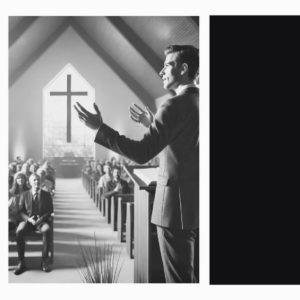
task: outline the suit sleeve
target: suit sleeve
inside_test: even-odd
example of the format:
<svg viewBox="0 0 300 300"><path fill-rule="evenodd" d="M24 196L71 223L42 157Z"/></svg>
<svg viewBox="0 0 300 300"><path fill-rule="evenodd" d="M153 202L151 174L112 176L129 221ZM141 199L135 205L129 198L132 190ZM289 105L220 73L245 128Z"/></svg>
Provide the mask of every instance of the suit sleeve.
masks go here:
<svg viewBox="0 0 300 300"><path fill-rule="evenodd" d="M47 208L48 212L47 210L48 216L52 214L53 212L53 200L51 194L48 192L44 194L48 195L47 196L48 207Z"/></svg>
<svg viewBox="0 0 300 300"><path fill-rule="evenodd" d="M41 218L41 221L45 221L50 217L53 212L53 200L51 194L48 192L44 192L43 195L46 199L45 199L47 204L46 209L46 211Z"/></svg>
<svg viewBox="0 0 300 300"><path fill-rule="evenodd" d="M53 199L50 193L48 197L49 197L49 211L51 215L54 211L53 206Z"/></svg>
<svg viewBox="0 0 300 300"><path fill-rule="evenodd" d="M176 125L176 114L171 101L168 101L162 105L155 117L155 118L148 131L140 141L133 140L121 135L116 131L105 124L101 125L95 137L95 142L128 158L140 164L143 164L150 160L163 150L170 142L174 135L174 128Z"/></svg>

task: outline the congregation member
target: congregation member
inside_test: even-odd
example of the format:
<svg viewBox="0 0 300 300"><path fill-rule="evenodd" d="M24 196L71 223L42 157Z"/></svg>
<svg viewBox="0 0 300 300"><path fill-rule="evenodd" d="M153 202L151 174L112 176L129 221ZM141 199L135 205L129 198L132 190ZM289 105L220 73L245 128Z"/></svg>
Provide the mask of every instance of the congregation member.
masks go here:
<svg viewBox="0 0 300 300"><path fill-rule="evenodd" d="M55 176L55 169L51 166L50 162L46 160L43 164L41 168L45 171L45 175L53 176L52 177L54 180Z"/></svg>
<svg viewBox="0 0 300 300"><path fill-rule="evenodd" d="M44 184L44 180L46 175L46 172L42 166L38 168L36 172L36 173L40 178L40 182L42 186Z"/></svg>
<svg viewBox="0 0 300 300"><path fill-rule="evenodd" d="M119 168L120 166L120 165L117 159L115 159L117 158L113 156L112 158L111 156L110 162L112 170L114 168Z"/></svg>
<svg viewBox="0 0 300 300"><path fill-rule="evenodd" d="M49 175L45 175L43 184L42 185L42 189L50 193L52 197L54 196L55 188L55 181L53 177L54 176Z"/></svg>
<svg viewBox="0 0 300 300"><path fill-rule="evenodd" d="M103 169L101 163L97 162L99 163L96 163L95 171L93 173L93 178L97 183L103 174Z"/></svg>
<svg viewBox="0 0 300 300"><path fill-rule="evenodd" d="M8 180L9 178L8 182L9 180L9 190L12 186L14 181L14 176L17 171L17 167L16 163L12 162L13 163L10 163L8 167L9 168L8 177L9 175Z"/></svg>
<svg viewBox="0 0 300 300"><path fill-rule="evenodd" d="M29 165L26 161L22 166L21 171L23 173L27 176L28 179L30 175L31 175L29 169Z"/></svg>
<svg viewBox="0 0 300 300"><path fill-rule="evenodd" d="M142 140L132 140L119 133L104 123L98 107L94 102L95 114L89 112L78 102L74 106L81 121L90 128L97 131L95 138L95 142L140 164L144 164L160 153L160 160L157 184L151 222L156 225L159 244L166 282L198 282L197 272L194 268L198 254L195 255L196 241L198 237L199 217L199 91L194 82L197 75L199 64L199 49L189 45L172 45L166 48L164 65L159 74L163 82L163 87L174 95L161 105L153 119L149 121L150 125ZM138 123L146 116L142 113L131 112L132 117Z"/></svg>
<svg viewBox="0 0 300 300"><path fill-rule="evenodd" d="M22 163L17 163L16 168L16 172L20 172L22 168Z"/></svg>
<svg viewBox="0 0 300 300"><path fill-rule="evenodd" d="M121 178L121 172L119 168L114 168L112 172L112 174L113 180L112 180L114 188L113 187L113 192L115 193L124 194L128 194L130 193L130 189L128 184L125 180Z"/></svg>
<svg viewBox="0 0 300 300"><path fill-rule="evenodd" d="M27 178L25 174L21 172L19 172L14 175L14 179L12 187L9 191L10 196L13 196L18 195L25 191L29 189L27 182L28 179Z"/></svg>
<svg viewBox="0 0 300 300"><path fill-rule="evenodd" d="M16 226L20 220L19 209L20 199L20 195L25 192L29 190L29 188L27 184L27 179L25 175L21 172L15 174L13 183L11 188L9 191L9 201L8 205L9 209L9 226L12 227Z"/></svg>
<svg viewBox="0 0 300 300"><path fill-rule="evenodd" d="M112 176L111 167L109 163L106 163L103 168L104 173L105 174L100 177L97 187L100 192L101 196L102 197L104 198L109 196L109 192L111 192L114 187L113 184L113 180Z"/></svg>
<svg viewBox="0 0 300 300"><path fill-rule="evenodd" d="M90 175L92 171L91 162L92 161L87 161L85 167L84 168L84 172L86 175Z"/></svg>
<svg viewBox="0 0 300 300"><path fill-rule="evenodd" d="M28 158L26 162L26 164L27 162L29 169L31 165L34 164L34 160L32 158Z"/></svg>
<svg viewBox="0 0 300 300"><path fill-rule="evenodd" d="M45 176L43 184L45 184L45 182L46 180L48 185L49 184L53 186L49 189L54 190L55 188L55 169L52 167L50 162L46 160L43 166L44 171L45 169Z"/></svg>
<svg viewBox="0 0 300 300"><path fill-rule="evenodd" d="M29 179L31 188L20 195L19 214L21 220L18 225L16 231L16 236L18 256L19 262L14 272L16 276L26 271L25 260L25 238L27 233L36 231L41 233L43 236L43 244L41 268L44 272L50 272L49 257L50 235L51 217L53 213L53 204L51 195L47 192L41 189L41 182L40 177L36 174L32 174Z"/></svg>
<svg viewBox="0 0 300 300"><path fill-rule="evenodd" d="M30 165L29 170L31 175L34 174L36 174L37 169L38 171L39 165L36 163L34 163Z"/></svg>
<svg viewBox="0 0 300 300"><path fill-rule="evenodd" d="M21 156L17 156L15 161L16 161L17 164L21 164L22 165L23 164L23 160L22 160Z"/></svg>

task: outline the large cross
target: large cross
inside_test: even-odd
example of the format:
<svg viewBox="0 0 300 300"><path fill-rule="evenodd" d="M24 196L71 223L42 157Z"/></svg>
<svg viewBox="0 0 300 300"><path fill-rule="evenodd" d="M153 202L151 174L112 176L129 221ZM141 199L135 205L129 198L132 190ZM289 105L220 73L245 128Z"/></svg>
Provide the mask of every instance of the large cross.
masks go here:
<svg viewBox="0 0 300 300"><path fill-rule="evenodd" d="M58 92L56 91L50 92L50 96L67 96L67 143L70 143L71 141L71 97L74 96L86 96L89 94L86 92L72 92L71 89L71 74L68 74L67 77L67 91L65 92Z"/></svg>

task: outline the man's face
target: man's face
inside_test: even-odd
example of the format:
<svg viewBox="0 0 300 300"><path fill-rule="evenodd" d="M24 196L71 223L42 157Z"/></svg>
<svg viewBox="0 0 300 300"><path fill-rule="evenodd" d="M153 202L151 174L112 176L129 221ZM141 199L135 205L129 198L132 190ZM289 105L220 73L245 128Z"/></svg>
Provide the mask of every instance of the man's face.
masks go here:
<svg viewBox="0 0 300 300"><path fill-rule="evenodd" d="M118 169L114 169L113 172L113 177L115 180L119 180L120 178L120 171Z"/></svg>
<svg viewBox="0 0 300 300"><path fill-rule="evenodd" d="M52 189L53 187L53 185L52 181L51 181L47 179L45 179L44 183L45 185L48 189Z"/></svg>
<svg viewBox="0 0 300 300"><path fill-rule="evenodd" d="M107 164L106 166L105 164L104 169L105 174L110 174L111 170L109 166Z"/></svg>
<svg viewBox="0 0 300 300"><path fill-rule="evenodd" d="M160 71L159 75L162 79L163 81L163 85L164 89L169 90L173 90L177 88L180 83L181 79L180 70L180 64L178 60L178 53L170 53L166 55L166 56L163 69Z"/></svg>
<svg viewBox="0 0 300 300"><path fill-rule="evenodd" d="M33 189L38 189L40 186L40 181L39 177L33 176L35 177L32 177L30 181L30 185L31 185Z"/></svg>

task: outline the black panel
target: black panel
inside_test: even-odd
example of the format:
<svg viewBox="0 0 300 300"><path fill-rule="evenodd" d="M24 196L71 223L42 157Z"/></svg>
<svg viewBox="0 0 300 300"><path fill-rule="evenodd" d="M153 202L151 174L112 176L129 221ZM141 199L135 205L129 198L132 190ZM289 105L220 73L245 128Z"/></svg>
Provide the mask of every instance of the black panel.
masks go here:
<svg viewBox="0 0 300 300"><path fill-rule="evenodd" d="M300 25L300 17L264 16L213 16L210 20L210 145L211 149L210 164L210 231L211 236L210 245L210 279L212 284L300 284L300 260L299 233L300 229L299 206L299 108L299 57L300 49L298 44Z"/></svg>

